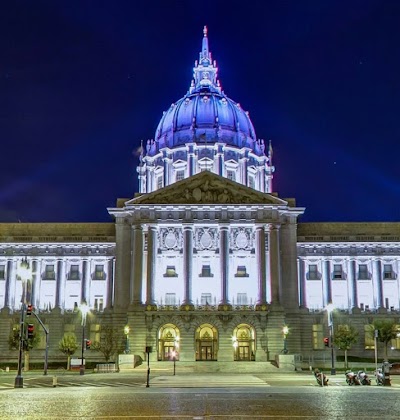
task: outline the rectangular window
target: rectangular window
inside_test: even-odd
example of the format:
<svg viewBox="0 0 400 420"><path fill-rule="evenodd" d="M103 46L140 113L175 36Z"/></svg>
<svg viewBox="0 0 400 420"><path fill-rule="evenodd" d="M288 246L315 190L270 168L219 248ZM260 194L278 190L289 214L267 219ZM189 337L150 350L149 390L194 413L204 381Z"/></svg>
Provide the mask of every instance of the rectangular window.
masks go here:
<svg viewBox="0 0 400 420"><path fill-rule="evenodd" d="M178 181L183 180L185 175L185 171L183 170L178 170L176 173L176 181Z"/></svg>
<svg viewBox="0 0 400 420"><path fill-rule="evenodd" d="M308 280L319 280L318 266L315 264L310 264L308 268Z"/></svg>
<svg viewBox="0 0 400 420"><path fill-rule="evenodd" d="M78 280L80 279L79 266L80 265L71 265L70 268L70 270L68 278L70 280Z"/></svg>
<svg viewBox="0 0 400 420"><path fill-rule="evenodd" d="M157 189L159 189L163 188L163 178L162 176L158 176L157 179Z"/></svg>
<svg viewBox="0 0 400 420"><path fill-rule="evenodd" d="M255 189L255 180L253 176L249 176L248 181L248 183L249 187Z"/></svg>
<svg viewBox="0 0 400 420"><path fill-rule="evenodd" d="M384 264L383 278L386 279L393 279L395 278L394 274L392 270L392 265L390 264Z"/></svg>
<svg viewBox="0 0 400 420"><path fill-rule="evenodd" d="M165 296L165 304L168 305L175 305L176 303L176 294L174 293L166 293Z"/></svg>
<svg viewBox="0 0 400 420"><path fill-rule="evenodd" d="M375 349L374 332L374 328L372 324L368 324L370 325L364 325L364 331L365 349Z"/></svg>
<svg viewBox="0 0 400 420"><path fill-rule="evenodd" d="M104 266L105 265L95 265L95 270L93 280L103 280L105 279Z"/></svg>
<svg viewBox="0 0 400 420"><path fill-rule="evenodd" d="M45 268L45 271L43 279L46 280L55 280L55 272L54 265L51 265L47 264Z"/></svg>
<svg viewBox="0 0 400 420"><path fill-rule="evenodd" d="M368 268L366 264L360 264L359 266L358 279L361 280L368 280L369 278Z"/></svg>
<svg viewBox="0 0 400 420"><path fill-rule="evenodd" d="M0 265L0 280L5 280L5 265Z"/></svg>
<svg viewBox="0 0 400 420"><path fill-rule="evenodd" d="M165 274L162 276L167 277L176 277L178 276L175 270L175 266L168 266L167 265Z"/></svg>
<svg viewBox="0 0 400 420"><path fill-rule="evenodd" d="M213 273L212 275L210 265L203 265L202 267L202 271L200 275L200 277L213 277Z"/></svg>
<svg viewBox="0 0 400 420"><path fill-rule="evenodd" d="M240 305L247 305L247 293L237 293L237 304Z"/></svg>
<svg viewBox="0 0 400 420"><path fill-rule="evenodd" d="M104 303L103 298L100 294L100 296L96 296L94 300L94 310L100 312L102 312L104 308Z"/></svg>
<svg viewBox="0 0 400 420"><path fill-rule="evenodd" d="M211 305L212 303L212 297L211 293L202 293L201 296L201 305Z"/></svg>
<svg viewBox="0 0 400 420"><path fill-rule="evenodd" d="M343 279L342 266L341 264L334 264L333 279Z"/></svg>
<svg viewBox="0 0 400 420"><path fill-rule="evenodd" d="M231 170L227 170L227 178L230 180L235 181L235 171Z"/></svg>
<svg viewBox="0 0 400 420"><path fill-rule="evenodd" d="M235 277L249 277L248 273L247 275L246 267L244 266L238 266L237 268L237 272L235 273Z"/></svg>
<svg viewBox="0 0 400 420"><path fill-rule="evenodd" d="M319 350L324 349L324 342L323 325L321 324L315 324L312 326L313 342L313 349L315 350Z"/></svg>

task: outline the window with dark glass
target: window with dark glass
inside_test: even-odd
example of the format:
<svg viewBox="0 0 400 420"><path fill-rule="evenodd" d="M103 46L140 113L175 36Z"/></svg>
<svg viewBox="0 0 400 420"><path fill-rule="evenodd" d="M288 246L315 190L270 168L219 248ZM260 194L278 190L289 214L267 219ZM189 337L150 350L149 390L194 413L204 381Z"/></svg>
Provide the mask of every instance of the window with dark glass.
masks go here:
<svg viewBox="0 0 400 420"><path fill-rule="evenodd" d="M0 280L5 280L5 265L0 265Z"/></svg>
<svg viewBox="0 0 400 420"><path fill-rule="evenodd" d="M358 278L360 280L367 280L369 279L369 275L368 268L366 264L361 264L359 265Z"/></svg>
<svg viewBox="0 0 400 420"><path fill-rule="evenodd" d="M318 267L316 264L310 264L308 268L308 280L319 280L319 276Z"/></svg>
<svg viewBox="0 0 400 420"><path fill-rule="evenodd" d="M157 189L161 189L163 186L163 178L162 176L158 176L157 179Z"/></svg>
<svg viewBox="0 0 400 420"><path fill-rule="evenodd" d="M71 265L70 268L69 275L68 279L71 280L78 280L80 279L79 266L80 265Z"/></svg>
<svg viewBox="0 0 400 420"><path fill-rule="evenodd" d="M248 181L249 179L249 187L255 189L255 181L254 176L249 176Z"/></svg>
<svg viewBox="0 0 400 420"><path fill-rule="evenodd" d="M104 265L95 265L94 280L104 280L105 276L104 269Z"/></svg>
<svg viewBox="0 0 400 420"><path fill-rule="evenodd" d="M246 267L244 266L238 266L237 268L237 272L235 273L235 277L249 277L249 275L247 273Z"/></svg>
<svg viewBox="0 0 400 420"><path fill-rule="evenodd" d="M211 270L210 265L204 265L202 266L202 270L200 276L201 277L211 277L215 276L211 273Z"/></svg>
<svg viewBox="0 0 400 420"><path fill-rule="evenodd" d="M230 180L235 181L235 171L231 170L228 170L227 173L227 178Z"/></svg>
<svg viewBox="0 0 400 420"><path fill-rule="evenodd" d="M47 264L45 267L45 271L43 279L46 280L55 280L55 272L54 265Z"/></svg>
<svg viewBox="0 0 400 420"><path fill-rule="evenodd" d="M343 279L342 265L340 264L334 264L333 279Z"/></svg>
<svg viewBox="0 0 400 420"><path fill-rule="evenodd" d="M167 265L165 274L162 276L167 277L176 277L178 276L175 270L175 266L168 266Z"/></svg>
<svg viewBox="0 0 400 420"><path fill-rule="evenodd" d="M386 279L394 279L395 277L392 269L392 265L390 264L384 264L383 278Z"/></svg>

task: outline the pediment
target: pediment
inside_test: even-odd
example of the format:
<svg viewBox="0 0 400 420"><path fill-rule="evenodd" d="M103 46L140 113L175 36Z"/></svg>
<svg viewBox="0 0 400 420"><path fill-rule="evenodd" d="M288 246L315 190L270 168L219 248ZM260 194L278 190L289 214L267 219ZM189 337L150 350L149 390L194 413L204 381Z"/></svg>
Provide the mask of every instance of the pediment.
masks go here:
<svg viewBox="0 0 400 420"><path fill-rule="evenodd" d="M287 202L271 194L260 192L227 179L208 171L203 171L193 176L148 194L144 194L125 203L126 206L142 204L224 204L258 204L281 205L287 205Z"/></svg>

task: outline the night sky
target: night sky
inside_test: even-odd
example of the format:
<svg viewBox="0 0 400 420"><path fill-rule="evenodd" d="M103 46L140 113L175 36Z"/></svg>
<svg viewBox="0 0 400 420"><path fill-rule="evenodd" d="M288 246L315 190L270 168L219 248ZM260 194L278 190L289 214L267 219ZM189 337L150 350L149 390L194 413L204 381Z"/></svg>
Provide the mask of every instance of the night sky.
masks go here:
<svg viewBox="0 0 400 420"><path fill-rule="evenodd" d="M203 25L207 25L211 52L219 67L219 79L226 94L249 112L259 139L272 140L275 166L274 189L282 198L295 197L299 206L307 208L301 221L400 221L400 1L249 0L203 1L154 0L106 1L30 1L6 0L0 7L0 222L112 222L105 208L114 206L118 197L132 197L138 190L135 153L142 140L152 139L163 111L187 92L192 76L192 69L201 47Z"/></svg>

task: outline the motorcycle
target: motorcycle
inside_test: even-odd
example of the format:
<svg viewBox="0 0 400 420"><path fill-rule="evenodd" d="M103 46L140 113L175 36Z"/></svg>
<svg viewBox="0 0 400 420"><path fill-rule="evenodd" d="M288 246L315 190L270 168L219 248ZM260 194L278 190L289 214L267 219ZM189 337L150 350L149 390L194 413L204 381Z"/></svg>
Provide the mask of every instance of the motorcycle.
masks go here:
<svg viewBox="0 0 400 420"><path fill-rule="evenodd" d="M317 369L314 370L314 375L316 379L319 386L327 386L328 384L329 379L326 376L326 375L321 372Z"/></svg>
<svg viewBox="0 0 400 420"><path fill-rule="evenodd" d="M347 370L345 373L346 381L349 386L355 385L359 385L361 384L359 379L356 374L352 371L351 370Z"/></svg>
<svg viewBox="0 0 400 420"><path fill-rule="evenodd" d="M366 372L362 370L359 370L357 374L357 378L361 384L362 385L371 385L371 380L368 376Z"/></svg>

